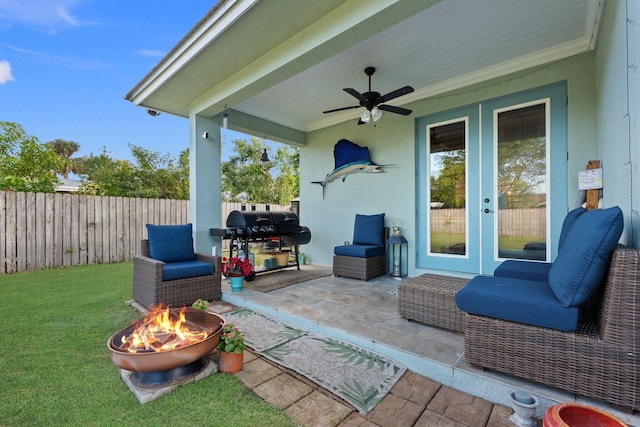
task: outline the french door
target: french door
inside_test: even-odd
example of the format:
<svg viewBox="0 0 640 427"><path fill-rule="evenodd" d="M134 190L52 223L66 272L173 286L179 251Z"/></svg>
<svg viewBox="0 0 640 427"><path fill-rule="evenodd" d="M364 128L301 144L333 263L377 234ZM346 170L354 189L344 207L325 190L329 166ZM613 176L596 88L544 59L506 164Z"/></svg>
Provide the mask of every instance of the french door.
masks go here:
<svg viewBox="0 0 640 427"><path fill-rule="evenodd" d="M500 98L432 115L418 119L418 238L416 267L491 274L497 265L505 259L520 259L538 261L551 261L556 251L558 234L566 211L566 90L563 84Z"/></svg>

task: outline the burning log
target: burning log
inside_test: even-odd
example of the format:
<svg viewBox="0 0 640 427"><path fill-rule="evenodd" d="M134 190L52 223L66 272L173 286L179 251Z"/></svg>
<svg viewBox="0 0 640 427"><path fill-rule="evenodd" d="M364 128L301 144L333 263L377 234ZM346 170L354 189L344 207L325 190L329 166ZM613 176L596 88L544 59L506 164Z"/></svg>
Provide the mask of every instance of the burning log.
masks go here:
<svg viewBox="0 0 640 427"><path fill-rule="evenodd" d="M131 353L146 352L158 352L181 348L206 339L213 332L213 328L203 326L191 320L186 319L185 315L186 307L181 310L177 317L168 307L159 306L141 321L139 325L129 334L122 336L119 348Z"/></svg>
<svg viewBox="0 0 640 427"><path fill-rule="evenodd" d="M221 331L225 323L224 318L217 314L205 312L189 307L179 309L162 308L161 310L155 310L148 316L116 333L109 339L108 344L113 362L121 368L136 372L155 372L180 367L202 358L210 353L219 344ZM158 322L162 323L166 320L171 325L166 329L158 328ZM133 337L146 337L139 342L134 341Z"/></svg>

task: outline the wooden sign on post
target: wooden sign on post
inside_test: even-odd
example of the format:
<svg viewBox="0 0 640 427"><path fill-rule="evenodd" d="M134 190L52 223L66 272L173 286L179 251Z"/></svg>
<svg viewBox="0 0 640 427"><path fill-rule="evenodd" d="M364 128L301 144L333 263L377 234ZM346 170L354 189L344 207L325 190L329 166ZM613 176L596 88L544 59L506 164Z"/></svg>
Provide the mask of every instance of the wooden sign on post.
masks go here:
<svg viewBox="0 0 640 427"><path fill-rule="evenodd" d="M586 209L589 210L598 209L599 193L600 190L596 189L586 190ZM590 160L587 165L586 169L589 170L600 168L601 164L600 160Z"/></svg>

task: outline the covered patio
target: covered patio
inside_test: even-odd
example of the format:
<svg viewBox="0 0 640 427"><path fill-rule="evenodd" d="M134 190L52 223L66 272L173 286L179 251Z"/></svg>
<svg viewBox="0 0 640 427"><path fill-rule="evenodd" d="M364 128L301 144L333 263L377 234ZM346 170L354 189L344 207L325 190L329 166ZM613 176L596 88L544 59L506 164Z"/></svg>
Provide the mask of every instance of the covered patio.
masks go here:
<svg viewBox="0 0 640 427"><path fill-rule="evenodd" d="M605 176L602 206L621 206L626 226L620 243L635 247L640 240L637 214L640 182L632 167L638 159L638 68L634 63L638 50L637 6L634 2L590 0L532 2L447 0L435 1L394 0L374 2L348 1L281 1L221 0L124 98L146 110L176 115L189 120L191 218L197 251L208 253L221 242L208 231L225 225L219 210L222 127L300 148L300 221L310 228L313 238L304 251L315 264L332 265L333 248L352 237L354 214L386 213L387 225L400 224L409 246L409 276L430 272L489 273L519 245L518 241L503 249L503 214L525 207L540 218L541 230L524 236L544 250L535 259L554 261L563 217L579 201L578 174L592 158L601 161ZM442 155L465 155L454 201L463 227L448 230L444 241L434 206L442 206L434 181L440 176ZM334 146L342 138L369 149L372 163L388 165L381 173L357 173L321 186L315 184L334 169ZM542 144L534 174L518 181L526 190L515 200L509 158L500 158L497 147L515 140L538 139ZM378 94L399 94L380 106L387 106L379 120L357 125L371 105L358 105L367 88ZM376 69L369 87L364 71L368 66ZM396 108L412 111L409 115L393 113ZM413 88L414 92L397 91L405 86ZM522 121L524 127L511 128Z"/></svg>
<svg viewBox="0 0 640 427"><path fill-rule="evenodd" d="M604 207L619 206L624 214L624 229L620 242L636 249L640 246L638 179L640 87L638 76L640 6L634 2L619 0L514 1L478 0L299 1L220 0L165 58L126 95L126 99L147 110L189 118L191 212L196 250L208 254L222 243L208 231L225 225L220 213L221 131L224 127L300 148L300 221L310 228L313 237L304 250L312 264L331 266L334 247L352 238L354 215L385 213L386 226L400 225L408 243L408 277L416 277L426 273L463 277L490 274L504 259L520 257L531 242L539 249L533 259L551 262L556 260L562 220L581 198L577 175L591 159L601 159L605 185L600 203ZM542 398L544 408L555 402L576 400L574 395L469 366L464 360L464 336L400 319L393 290L398 282L385 276L364 282L340 278L323 278L263 294L248 289L235 294L223 289L223 300L267 313L315 332L343 339L397 359L415 372L493 402L505 403L509 388L523 388ZM518 201L502 175L511 164L500 157L500 144L535 144L539 147L536 162L542 165ZM369 149L373 163L386 165L383 173L350 175L321 187L315 184L334 169L333 148L342 138ZM446 155L458 158L460 182L450 184L459 230L439 237L434 210L442 208L436 183L445 167L437 163ZM522 241L501 234L504 213L521 209L540 218L539 236L525 235ZM375 112L355 95L367 91L366 67L376 67L368 93L390 94L408 84L416 90L391 99L380 120L359 123ZM410 115L394 114L393 107L411 110ZM438 222L449 226L453 214ZM509 247L501 247L509 239L516 241ZM637 426L639 418L626 416Z"/></svg>

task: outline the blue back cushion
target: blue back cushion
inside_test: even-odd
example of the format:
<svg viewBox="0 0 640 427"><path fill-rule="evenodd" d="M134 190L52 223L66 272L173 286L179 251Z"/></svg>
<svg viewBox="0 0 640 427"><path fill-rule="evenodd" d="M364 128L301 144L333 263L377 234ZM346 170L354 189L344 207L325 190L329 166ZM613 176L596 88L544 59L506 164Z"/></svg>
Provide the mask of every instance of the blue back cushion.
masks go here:
<svg viewBox="0 0 640 427"><path fill-rule="evenodd" d="M380 214L372 215L364 215L356 214L354 230L353 244L360 245L367 245L384 246L384 213Z"/></svg>
<svg viewBox="0 0 640 427"><path fill-rule="evenodd" d="M550 269L553 264L547 263L513 260L506 260L497 267L494 272L494 276L547 282ZM562 250L563 245L572 226L578 217L583 213L587 211L585 208L580 207L569 212L565 218L562 227L561 233L559 239L559 251Z"/></svg>
<svg viewBox="0 0 640 427"><path fill-rule="evenodd" d="M195 259L195 255L193 247L192 223L182 225L159 225L147 224L150 257L168 263L173 262L190 261Z"/></svg>
<svg viewBox="0 0 640 427"><path fill-rule="evenodd" d="M568 213L564 220L562 227L561 232L559 239L558 251L560 251L567 237L572 226L580 215L581 215L588 210L581 207L572 210Z"/></svg>
<svg viewBox="0 0 640 427"><path fill-rule="evenodd" d="M599 286L606 273L610 256L617 244L623 231L623 214L619 207L615 206L611 208L586 211L577 218L566 236L562 248L558 255L549 272L549 283L558 300L566 307L574 307L583 304Z"/></svg>

